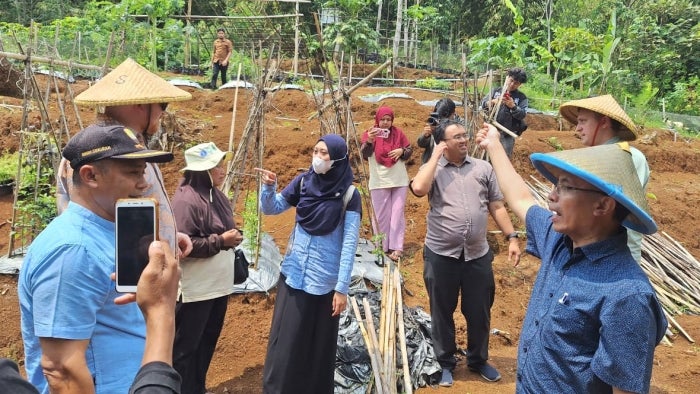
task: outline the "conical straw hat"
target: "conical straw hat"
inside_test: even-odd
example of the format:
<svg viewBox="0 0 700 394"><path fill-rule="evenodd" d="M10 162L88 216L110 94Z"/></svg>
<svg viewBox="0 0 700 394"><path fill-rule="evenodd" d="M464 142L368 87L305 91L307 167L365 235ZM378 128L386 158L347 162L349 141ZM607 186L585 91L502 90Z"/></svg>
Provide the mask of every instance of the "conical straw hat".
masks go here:
<svg viewBox="0 0 700 394"><path fill-rule="evenodd" d="M579 108L584 108L616 120L621 123L622 127L619 131L619 136L622 141L634 141L637 137L637 128L634 123L611 95L603 95L579 100L575 100L567 102L561 105L559 111L562 116L568 121L575 125L577 121L578 112Z"/></svg>
<svg viewBox="0 0 700 394"><path fill-rule="evenodd" d="M190 100L191 94L171 84L143 67L130 58L128 58L113 70L75 98L75 103L79 105L92 106L112 106L138 104L161 103Z"/></svg>
<svg viewBox="0 0 700 394"><path fill-rule="evenodd" d="M626 227L644 234L651 234L657 231L657 227L649 213L649 209L642 186L636 173L632 159L629 144L625 142L614 144L608 144L585 148L547 153L536 153L529 156L535 168L552 183L556 184L558 180L551 170L558 169L580 178L614 199L628 209L630 213L625 219L622 224Z"/></svg>

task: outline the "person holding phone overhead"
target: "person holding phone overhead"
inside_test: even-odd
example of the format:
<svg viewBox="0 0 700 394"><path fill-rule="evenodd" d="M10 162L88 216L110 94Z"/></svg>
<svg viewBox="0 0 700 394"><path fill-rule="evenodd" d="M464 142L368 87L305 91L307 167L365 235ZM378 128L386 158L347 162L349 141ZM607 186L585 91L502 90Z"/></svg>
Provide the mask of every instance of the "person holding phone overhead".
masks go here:
<svg viewBox="0 0 700 394"><path fill-rule="evenodd" d="M241 243L243 236L235 226L231 205L227 197L219 188L224 183L226 172L225 164L232 156L231 152L223 152L212 142L199 144L184 151L186 167L182 169L184 176L172 200L177 227L191 238L194 250L181 263L182 272L179 301L176 308L176 330L173 360L174 367L181 374L183 392L190 394L205 394L206 375L223 325L227 307L228 296L233 292L234 272L232 249Z"/></svg>
<svg viewBox="0 0 700 394"><path fill-rule="evenodd" d="M164 162L172 160L172 153L149 150L139 142L134 132L122 126L98 126L92 125L75 134L61 152L73 170L71 198L66 210L48 225L31 244L21 269L18 282L22 332L25 354L25 364L28 380L42 392L62 392L69 389L82 393L126 393L139 369L144 350L146 328L143 317L136 303L118 307L113 300L119 296L110 277L115 270L115 206L118 199L143 197L149 186L144 174L147 162Z"/></svg>
<svg viewBox="0 0 700 394"><path fill-rule="evenodd" d="M361 200L359 192L352 186L353 175L349 162L347 145L341 136L333 133L321 137L315 145L310 169L294 178L280 193L276 193L277 174L263 169L256 169L261 175L260 206L264 214L278 214L296 206L296 224L292 232L282 264L263 374L263 392L267 394L330 393L334 392L334 375L340 314L346 307L352 269L358 242L361 217Z"/></svg>
<svg viewBox="0 0 700 394"><path fill-rule="evenodd" d="M410 142L401 129L393 125L394 117L394 112L390 107L382 106L376 112L374 126L365 131L362 135L361 156L369 162L369 190L376 219L375 228L375 233L383 234L382 245L383 250L391 259L396 261L402 256L405 227L405 220L404 211L408 188L409 179L405 164L412 153Z"/></svg>

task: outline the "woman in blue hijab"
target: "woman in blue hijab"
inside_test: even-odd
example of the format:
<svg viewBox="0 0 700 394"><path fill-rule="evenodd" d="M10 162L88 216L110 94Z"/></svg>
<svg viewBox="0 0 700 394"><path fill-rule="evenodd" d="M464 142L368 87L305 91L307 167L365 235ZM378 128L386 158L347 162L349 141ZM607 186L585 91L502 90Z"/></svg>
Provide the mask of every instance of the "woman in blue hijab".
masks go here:
<svg viewBox="0 0 700 394"><path fill-rule="evenodd" d="M276 193L277 175L269 170L257 169L263 181L259 198L263 214L278 214L296 206L296 224L292 232L282 264L263 375L263 393L333 393L336 347L340 313L345 309L361 219L361 200L359 192L352 187L353 175L349 164L347 143L338 134L321 136L314 148L311 168L295 178L280 193Z"/></svg>

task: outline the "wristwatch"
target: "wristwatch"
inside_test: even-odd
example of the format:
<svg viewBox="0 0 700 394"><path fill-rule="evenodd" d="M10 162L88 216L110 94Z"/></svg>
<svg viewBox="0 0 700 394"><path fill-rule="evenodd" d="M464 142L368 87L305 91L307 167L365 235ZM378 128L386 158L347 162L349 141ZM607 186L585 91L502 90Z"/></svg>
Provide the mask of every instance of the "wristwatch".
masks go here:
<svg viewBox="0 0 700 394"><path fill-rule="evenodd" d="M517 232L512 232L506 236L506 240L509 240L515 238L519 238L519 233Z"/></svg>

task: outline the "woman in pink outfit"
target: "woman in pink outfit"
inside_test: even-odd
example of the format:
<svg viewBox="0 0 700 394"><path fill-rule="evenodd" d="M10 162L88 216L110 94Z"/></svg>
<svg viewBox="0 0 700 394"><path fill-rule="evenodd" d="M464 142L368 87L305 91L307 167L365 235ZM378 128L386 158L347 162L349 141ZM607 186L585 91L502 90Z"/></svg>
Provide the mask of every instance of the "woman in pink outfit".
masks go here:
<svg viewBox="0 0 700 394"><path fill-rule="evenodd" d="M376 112L374 126L365 131L362 135L361 153L363 158L369 161L369 188L376 220L376 227L374 231L384 235L382 245L384 253L393 260L397 260L402 256L405 228L405 220L404 211L408 188L409 180L405 162L412 154L410 142L402 130L393 125L394 113L390 107L382 106Z"/></svg>

